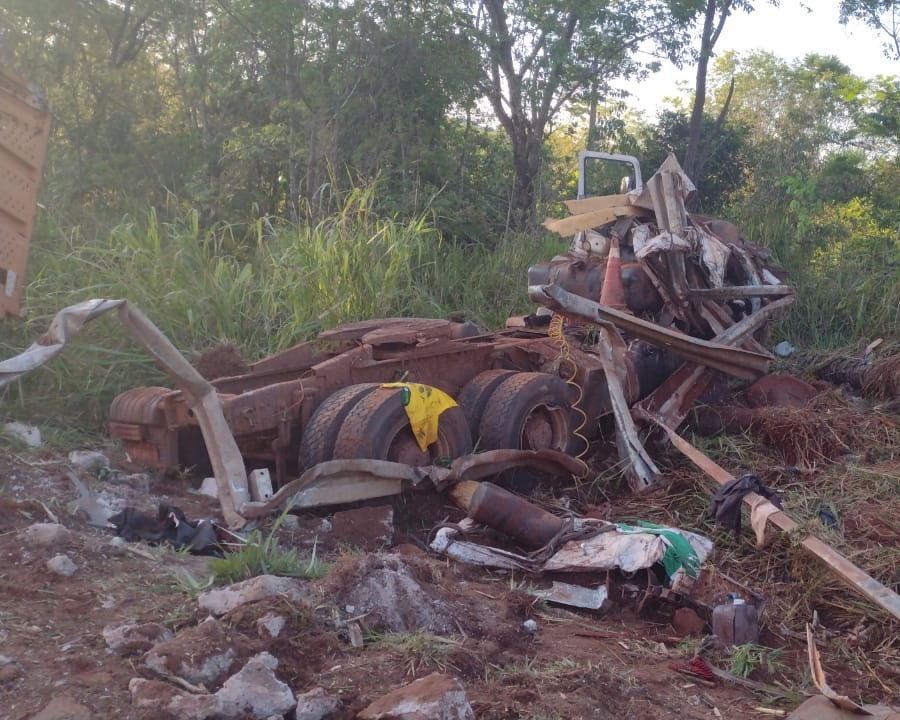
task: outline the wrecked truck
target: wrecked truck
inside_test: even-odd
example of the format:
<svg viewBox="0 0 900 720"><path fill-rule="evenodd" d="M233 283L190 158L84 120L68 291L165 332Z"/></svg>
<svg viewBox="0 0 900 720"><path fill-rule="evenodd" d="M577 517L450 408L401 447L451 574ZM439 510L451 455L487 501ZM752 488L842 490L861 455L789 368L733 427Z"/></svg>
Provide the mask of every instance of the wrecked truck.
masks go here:
<svg viewBox="0 0 900 720"><path fill-rule="evenodd" d="M766 373L771 356L758 342L771 315L792 302L793 292L769 266L765 250L749 244L730 223L687 213L685 204L695 189L672 155L645 185L636 158L587 152L579 154L579 198L567 203L569 217L545 222L549 230L573 239L566 253L528 269L529 295L540 307L532 316L510 319L504 329L486 333L469 322L419 318L374 319L340 326L250 365L248 372L212 380L227 425L247 466L272 468L276 487L327 460L369 458L419 466L440 466L476 451L504 450L554 451L581 459L596 440L613 436L633 490L653 486L660 474L642 445L636 425L649 414L677 427L691 406L722 373L749 380ZM188 467L204 470L209 462L197 418L182 391L162 387L140 387L116 396L109 412L109 430L134 461L160 469ZM585 183L593 162L614 163L628 170L627 192L592 197Z"/></svg>

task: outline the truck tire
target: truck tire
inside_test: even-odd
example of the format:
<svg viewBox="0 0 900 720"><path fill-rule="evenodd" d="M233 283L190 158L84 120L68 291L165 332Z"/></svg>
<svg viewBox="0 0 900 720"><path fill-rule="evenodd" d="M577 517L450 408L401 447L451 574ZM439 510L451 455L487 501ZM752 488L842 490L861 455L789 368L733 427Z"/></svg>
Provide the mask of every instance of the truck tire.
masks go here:
<svg viewBox="0 0 900 720"><path fill-rule="evenodd" d="M365 383L347 386L335 392L327 398L317 407L303 431L300 446L298 461L298 470L301 474L314 465L332 459L334 447L342 425L347 416L359 401L379 387L379 383Z"/></svg>
<svg viewBox="0 0 900 720"><path fill-rule="evenodd" d="M567 452L573 441L571 404L568 399L567 385L559 377L547 373L531 372L517 372L501 381L489 398L484 408L479 427L479 445L482 450L505 449L543 450L548 449ZM527 467L517 467L502 473L497 479L497 483L514 491L524 493L532 492L541 474Z"/></svg>
<svg viewBox="0 0 900 720"><path fill-rule="evenodd" d="M502 380L486 402L479 426L480 443L484 450L508 448L533 450L550 449L566 452L571 440L571 405L568 399L567 386L561 379L554 375L536 372L519 372Z"/></svg>
<svg viewBox="0 0 900 720"><path fill-rule="evenodd" d="M485 407L490 397L501 382L508 377L516 373L511 370L496 369L481 372L464 385L458 397L458 403L466 416L472 436L477 441L480 422Z"/></svg>
<svg viewBox="0 0 900 720"><path fill-rule="evenodd" d="M463 410L457 406L446 409L439 416L438 439L424 452L420 449L413 434L405 408L402 404L400 391L396 388L378 388L361 399L351 410L344 421L335 443L333 457L338 458L366 458L387 460L420 466L445 462L472 451L471 433Z"/></svg>

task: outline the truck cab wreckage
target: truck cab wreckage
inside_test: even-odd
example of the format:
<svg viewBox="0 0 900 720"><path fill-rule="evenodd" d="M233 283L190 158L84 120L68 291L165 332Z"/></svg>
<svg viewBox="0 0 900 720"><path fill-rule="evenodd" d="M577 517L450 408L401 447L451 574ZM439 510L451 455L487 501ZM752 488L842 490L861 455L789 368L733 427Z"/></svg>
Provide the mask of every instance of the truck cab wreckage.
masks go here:
<svg viewBox="0 0 900 720"><path fill-rule="evenodd" d="M469 471L483 461L497 472L497 457L510 464L528 465L538 452L557 463L557 472L582 474L589 443L612 431L632 488L638 492L655 485L661 474L640 441L636 425L651 417L676 428L719 372L749 380L764 375L772 358L757 341L772 314L792 303L793 289L781 283L766 265L766 252L745 242L731 223L689 215L684 206L694 188L672 155L646 185L640 185L640 168L632 157L603 155L601 159L632 164L637 187L627 194L584 198L567 203L572 216L546 223L550 229L575 239L567 254L529 269L529 296L543 307L536 316L510 320L504 330L485 334L468 323L428 319L379 319L344 325L253 364L248 373L212 381L228 427L246 463L272 467L280 500L299 484L288 479L314 470L319 480L300 483L307 494L295 499L300 505L349 502L373 496L363 482L345 484L341 495L317 466L328 461L369 459L435 469L479 451L467 460ZM153 387L128 390L113 401L109 418L110 435L120 440L132 459L159 468L207 464L198 418L183 392ZM432 409L419 409L437 425L425 441L409 422L423 392ZM313 497L312 486L333 486ZM502 456L479 457L486 451L505 451Z"/></svg>

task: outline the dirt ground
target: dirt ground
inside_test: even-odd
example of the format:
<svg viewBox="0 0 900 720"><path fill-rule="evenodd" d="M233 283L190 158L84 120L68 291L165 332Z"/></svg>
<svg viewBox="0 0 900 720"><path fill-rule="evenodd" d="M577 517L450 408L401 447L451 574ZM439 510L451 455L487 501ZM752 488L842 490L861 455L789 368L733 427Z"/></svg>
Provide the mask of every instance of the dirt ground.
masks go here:
<svg viewBox="0 0 900 720"><path fill-rule="evenodd" d="M257 650L267 648L280 661L276 674L298 694L320 686L343 701L336 717L348 718L391 689L439 669L459 679L478 719L542 718L734 718L783 716L811 690L799 620L787 627L781 618L764 614L761 644L777 651L757 663L749 678L783 690L781 699L723 679L710 685L672 670L672 665L692 658L700 638L681 637L669 622L674 609L656 601L640 615L632 603L618 603L606 612L574 611L537 602L526 591L540 579L475 569L428 555L423 549L431 523L462 516L442 497L397 504L395 547L381 552L398 555L408 562L436 608L445 602L454 612L454 627L446 633L369 633L362 647L354 647L345 630L328 621L328 607L340 605L342 589L360 582L368 562L364 551L321 530L320 517L300 517L297 529L282 532L281 540L315 552L332 567L328 576L314 583L322 593L322 606L314 613L271 600L224 617L228 631ZM7 450L0 455L0 720L154 717L132 705L129 683L133 677L151 677L137 655L124 658L108 650L102 629L127 623L157 622L174 631L195 625L207 615L199 609L195 595L209 574L210 559L147 544L115 542L112 531L90 526L72 505L79 495L67 476L67 460L43 451ZM95 494L115 510L127 505L154 513L161 501L181 507L189 518L220 517L217 500L195 493L198 478L160 478L129 465L114 449L107 449L113 470L81 474ZM892 702L900 677L893 646L868 638L884 652L867 657L854 652L849 630L832 630L831 638L846 642L845 664L833 666L834 653L826 656L826 671L836 688L866 702ZM872 524L854 514L857 529L896 555L898 513ZM251 631L257 618L274 608L290 617L290 631L266 645ZM24 532L32 523L59 522L71 532L43 546ZM677 502L680 493L696 490L688 472L651 502ZM68 577L48 570L46 561L63 552L74 562L75 572ZM867 616L884 627L884 619L846 590L845 603L855 606L863 627ZM780 594L771 578L739 577L763 595ZM636 505L626 500L620 509L615 498L597 511L614 518L632 513ZM737 556L729 543L717 560L724 572ZM733 662L720 653L709 657L719 668L734 669ZM880 465L879 472L898 480L900 464ZM529 618L538 625L533 633L522 626Z"/></svg>

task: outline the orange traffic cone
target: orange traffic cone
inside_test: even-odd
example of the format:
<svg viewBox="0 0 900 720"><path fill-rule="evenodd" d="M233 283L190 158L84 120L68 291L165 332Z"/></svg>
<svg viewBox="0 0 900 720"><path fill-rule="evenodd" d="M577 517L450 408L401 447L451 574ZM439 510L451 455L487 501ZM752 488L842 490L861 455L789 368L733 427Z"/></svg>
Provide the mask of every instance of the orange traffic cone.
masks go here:
<svg viewBox="0 0 900 720"><path fill-rule="evenodd" d="M600 304L622 311L628 312L621 276L621 262L618 235L612 234L609 252L600 298Z"/></svg>

